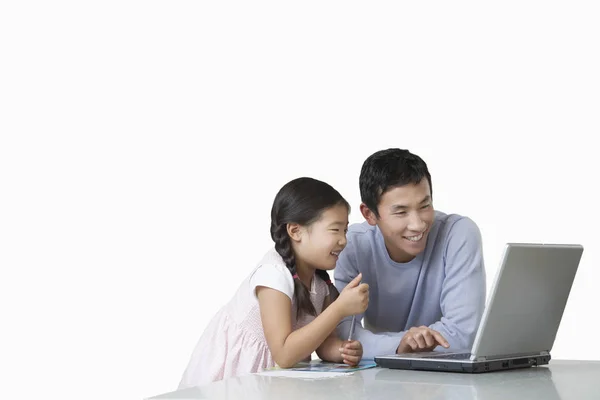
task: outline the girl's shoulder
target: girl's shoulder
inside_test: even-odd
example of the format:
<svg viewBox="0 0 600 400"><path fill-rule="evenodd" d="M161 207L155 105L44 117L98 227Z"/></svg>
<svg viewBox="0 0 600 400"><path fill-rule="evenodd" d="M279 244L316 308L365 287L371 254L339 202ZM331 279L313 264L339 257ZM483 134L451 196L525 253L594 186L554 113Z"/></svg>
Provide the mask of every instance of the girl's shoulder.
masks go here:
<svg viewBox="0 0 600 400"><path fill-rule="evenodd" d="M287 269L286 265L281 256L275 249L274 246L267 251L259 261L256 266L256 269L263 265L276 265L281 266Z"/></svg>
<svg viewBox="0 0 600 400"><path fill-rule="evenodd" d="M255 293L256 286L265 286L279 291L285 294L293 301L294 285L292 276L289 270L283 261L282 257L272 248L265 254L255 267L249 278L251 290Z"/></svg>

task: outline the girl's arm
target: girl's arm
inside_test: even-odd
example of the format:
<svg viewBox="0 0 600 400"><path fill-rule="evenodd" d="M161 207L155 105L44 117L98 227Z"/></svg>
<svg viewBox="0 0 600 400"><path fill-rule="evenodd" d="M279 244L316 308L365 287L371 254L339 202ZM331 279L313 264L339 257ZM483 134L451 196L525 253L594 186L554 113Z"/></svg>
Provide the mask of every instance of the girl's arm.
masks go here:
<svg viewBox="0 0 600 400"><path fill-rule="evenodd" d="M262 286L257 286L256 291L259 303L262 323L268 346L275 362L282 368L288 368L308 357L327 339L337 326L346 313L339 304L334 303L326 309L312 321L304 327L292 332L291 308L292 304L288 296L277 290Z"/></svg>
<svg viewBox="0 0 600 400"><path fill-rule="evenodd" d="M320 359L326 361L335 362L339 363L343 361L341 353L339 349L342 348L343 342L342 340L338 338L336 331L334 329L326 339L316 350L316 352ZM327 296L324 301L323 310L324 311L329 307L331 303L330 296Z"/></svg>
<svg viewBox="0 0 600 400"><path fill-rule="evenodd" d="M345 341L339 338L335 329L328 337L316 350L318 356L321 360L339 363L343 362L351 366L358 365L362 357L362 346L360 342L356 341ZM326 296L324 303L323 310L327 309L331 303L330 296Z"/></svg>

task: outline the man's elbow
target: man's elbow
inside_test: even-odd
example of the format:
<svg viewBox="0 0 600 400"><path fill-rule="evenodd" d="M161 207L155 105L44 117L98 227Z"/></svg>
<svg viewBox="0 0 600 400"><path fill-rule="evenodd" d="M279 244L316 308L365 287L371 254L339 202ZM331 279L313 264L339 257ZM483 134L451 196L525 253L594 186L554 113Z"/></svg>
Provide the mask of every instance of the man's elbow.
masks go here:
<svg viewBox="0 0 600 400"><path fill-rule="evenodd" d="M450 346L449 350L468 350L472 347L476 335L477 329L469 326L458 326L454 324L448 324L444 324L441 332L445 339L449 342Z"/></svg>
<svg viewBox="0 0 600 400"><path fill-rule="evenodd" d="M477 332L477 328L468 328L460 332L457 336L458 346L462 349L466 350L471 349L474 343L475 337Z"/></svg>

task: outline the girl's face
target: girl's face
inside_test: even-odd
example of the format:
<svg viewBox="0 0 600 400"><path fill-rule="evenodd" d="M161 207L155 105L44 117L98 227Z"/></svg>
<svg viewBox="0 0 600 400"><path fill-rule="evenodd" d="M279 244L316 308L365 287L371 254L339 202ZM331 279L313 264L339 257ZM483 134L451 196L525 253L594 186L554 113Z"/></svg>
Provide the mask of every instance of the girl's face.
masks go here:
<svg viewBox="0 0 600 400"><path fill-rule="evenodd" d="M346 246L346 234L348 226L348 209L343 205L337 205L328 209L323 212L320 219L308 226L299 227L297 233L299 234L294 238L296 258L299 263L303 263L315 269L329 270L334 269L340 253Z"/></svg>

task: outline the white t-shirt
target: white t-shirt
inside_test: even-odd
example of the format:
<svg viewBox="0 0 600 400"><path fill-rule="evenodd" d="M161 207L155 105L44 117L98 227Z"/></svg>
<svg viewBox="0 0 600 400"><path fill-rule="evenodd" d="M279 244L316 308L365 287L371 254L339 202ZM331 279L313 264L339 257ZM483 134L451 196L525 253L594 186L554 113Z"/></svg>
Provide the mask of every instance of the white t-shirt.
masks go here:
<svg viewBox="0 0 600 400"><path fill-rule="evenodd" d="M273 248L263 258L240 286L231 300L214 316L197 343L180 383L179 389L204 384L226 378L255 372L275 365L263 331L259 304L255 290L257 286L265 286L279 291L287 295L292 301L291 320L294 331L314 320L314 316L304 314L298 319L294 298L294 281L290 272L277 252ZM328 284L315 275L312 280L310 291L310 298L318 316L322 311L324 302L329 293Z"/></svg>

